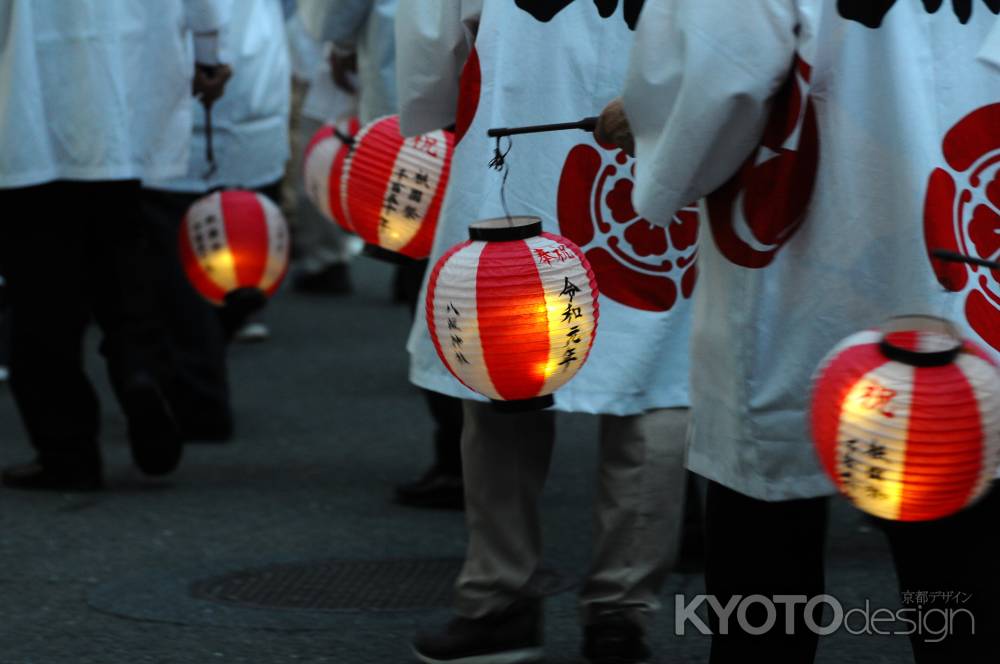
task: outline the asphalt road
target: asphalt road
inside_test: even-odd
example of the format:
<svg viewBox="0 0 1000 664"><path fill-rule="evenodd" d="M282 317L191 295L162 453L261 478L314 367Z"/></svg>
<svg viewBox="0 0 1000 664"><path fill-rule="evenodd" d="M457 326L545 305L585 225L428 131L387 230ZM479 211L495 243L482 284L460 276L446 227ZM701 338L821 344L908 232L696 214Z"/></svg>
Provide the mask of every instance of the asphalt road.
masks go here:
<svg viewBox="0 0 1000 664"><path fill-rule="evenodd" d="M354 266L355 294L343 299L308 298L284 291L265 315L274 336L268 343L232 348L231 371L238 426L237 439L230 444L188 446L181 469L166 480L147 480L131 467L122 420L108 390L99 357L92 351L87 361L103 398L107 490L98 494L26 493L0 489L0 664L109 664L247 662L270 664L293 662L360 664L410 662L408 640L419 623L445 618L447 611L316 613L307 615L253 608L230 614L205 602L178 600L193 578L275 561L340 559L361 560L462 557L466 539L460 514L406 509L390 504L392 485L416 477L430 461L430 423L418 394L406 381L408 312L389 302L390 268L363 257ZM544 505L547 565L567 575L580 575L587 567L596 428L592 417L564 416L559 420L560 438ZM850 506L836 501L829 547L829 592L851 606L899 606L900 598L883 540ZM664 591L664 609L651 630L658 663L706 661L709 639L696 633L674 636L674 593L700 593L703 581L698 574L675 574ZM818 662L899 663L911 661L905 638L839 634L822 639ZM576 663L580 636L573 593L568 591L547 601L547 662ZM9 393L0 386L0 464L22 462L31 454ZM121 610L108 610L120 595ZM96 347L96 332L87 347Z"/></svg>

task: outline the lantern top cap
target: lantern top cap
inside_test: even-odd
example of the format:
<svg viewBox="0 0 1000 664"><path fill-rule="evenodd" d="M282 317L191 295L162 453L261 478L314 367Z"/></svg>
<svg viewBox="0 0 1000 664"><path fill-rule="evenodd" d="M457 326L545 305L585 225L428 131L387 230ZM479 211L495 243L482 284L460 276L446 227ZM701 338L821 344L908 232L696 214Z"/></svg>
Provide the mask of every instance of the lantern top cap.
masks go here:
<svg viewBox="0 0 1000 664"><path fill-rule="evenodd" d="M964 347L964 342L957 327L947 320L931 316L913 315L892 318L880 327L882 334L880 350L888 358L911 366L924 367L942 366L953 363Z"/></svg>
<svg viewBox="0 0 1000 664"><path fill-rule="evenodd" d="M469 238L474 241L512 241L521 240L540 235L542 231L542 222L539 217L527 216L513 216L484 220L471 224L469 228Z"/></svg>

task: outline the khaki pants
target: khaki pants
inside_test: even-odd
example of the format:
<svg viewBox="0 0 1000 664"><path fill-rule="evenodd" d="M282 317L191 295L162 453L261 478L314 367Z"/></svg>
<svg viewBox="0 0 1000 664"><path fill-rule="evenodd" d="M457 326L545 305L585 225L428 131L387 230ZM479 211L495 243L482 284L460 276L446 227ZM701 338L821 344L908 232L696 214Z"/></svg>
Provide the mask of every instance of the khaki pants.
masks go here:
<svg viewBox="0 0 1000 664"><path fill-rule="evenodd" d="M633 416L601 416L600 449L595 514L594 558L580 594L581 618L586 625L603 613L622 612L642 624L646 616L659 608L658 594L677 556L684 513L687 409L660 409ZM459 615L472 619L504 609L520 597L539 564L542 547L539 502L549 467L555 436L555 413L547 411L514 414L498 413L488 404L465 400L462 448L469 544L465 564L456 583L456 609Z"/></svg>

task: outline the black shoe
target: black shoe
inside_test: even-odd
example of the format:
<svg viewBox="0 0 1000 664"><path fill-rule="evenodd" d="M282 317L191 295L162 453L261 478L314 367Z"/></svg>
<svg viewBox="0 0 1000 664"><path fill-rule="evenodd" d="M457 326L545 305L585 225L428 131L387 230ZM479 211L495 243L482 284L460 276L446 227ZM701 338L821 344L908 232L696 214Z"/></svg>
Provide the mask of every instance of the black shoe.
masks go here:
<svg viewBox="0 0 1000 664"><path fill-rule="evenodd" d="M178 467L182 454L182 442L177 423L167 402L156 382L146 374L137 374L123 387L121 400L128 424L128 435L134 462L143 473L153 476L166 475Z"/></svg>
<svg viewBox="0 0 1000 664"><path fill-rule="evenodd" d="M413 642L413 650L418 660L427 664L516 664L541 661L543 657L543 613L540 599L520 602L501 613L476 619L455 617L437 632L420 632Z"/></svg>
<svg viewBox="0 0 1000 664"><path fill-rule="evenodd" d="M340 295L349 294L352 290L348 265L344 263L335 263L316 273L302 272L296 275L293 281L293 287L295 291L306 294L325 295Z"/></svg>
<svg viewBox="0 0 1000 664"><path fill-rule="evenodd" d="M8 488L30 490L93 491L103 489L102 475L99 464L92 467L80 465L69 467L47 467L38 462L33 462L4 469L0 478L0 482Z"/></svg>
<svg viewBox="0 0 1000 664"><path fill-rule="evenodd" d="M595 623L584 626L584 636L583 655L590 664L645 664L650 661L651 653L645 641L642 627L620 614L613 614L599 618Z"/></svg>
<svg viewBox="0 0 1000 664"><path fill-rule="evenodd" d="M422 478L417 481L397 486L395 490L395 502L401 505L420 508L464 510L464 486L462 477L451 473L445 473L435 466L428 471Z"/></svg>

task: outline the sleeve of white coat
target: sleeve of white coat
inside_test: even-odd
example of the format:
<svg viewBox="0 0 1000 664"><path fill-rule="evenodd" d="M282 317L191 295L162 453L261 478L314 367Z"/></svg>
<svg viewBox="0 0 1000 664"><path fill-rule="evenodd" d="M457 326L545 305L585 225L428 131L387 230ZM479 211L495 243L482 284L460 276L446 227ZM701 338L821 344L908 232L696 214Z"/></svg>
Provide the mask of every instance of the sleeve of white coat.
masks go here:
<svg viewBox="0 0 1000 664"><path fill-rule="evenodd" d="M230 0L184 0L186 26L192 31L193 37L195 61L206 64L217 64L220 60L220 52L219 37L221 29L228 22L232 8Z"/></svg>
<svg viewBox="0 0 1000 664"><path fill-rule="evenodd" d="M794 0L754 0L740 3L739 11L733 11L731 3L700 0L647 0L638 24L623 95L624 106L635 138L637 163L636 186L632 197L637 210L646 218L666 225L676 211L720 187L731 177L760 141L772 98L789 76L796 50L797 15Z"/></svg>
<svg viewBox="0 0 1000 664"><path fill-rule="evenodd" d="M184 0L185 16L188 28L196 33L218 32L228 21L231 11L231 0Z"/></svg>
<svg viewBox="0 0 1000 664"><path fill-rule="evenodd" d="M980 60L1000 68L1000 19L998 19L994 27L983 46L978 56Z"/></svg>
<svg viewBox="0 0 1000 664"><path fill-rule="evenodd" d="M327 0L328 5L322 25L321 41L332 41L338 50L346 52L354 51L362 29L375 4L375 0Z"/></svg>
<svg viewBox="0 0 1000 664"><path fill-rule="evenodd" d="M429 3L425 0L400 0L396 17L396 71L401 133L406 137L454 125L457 108L461 71L471 51L481 11L481 1L454 1Z"/></svg>

